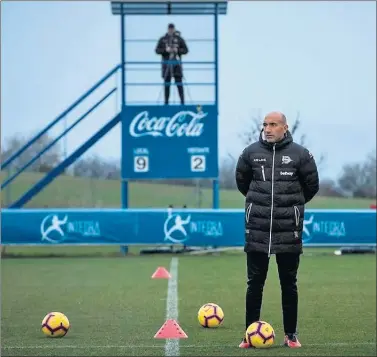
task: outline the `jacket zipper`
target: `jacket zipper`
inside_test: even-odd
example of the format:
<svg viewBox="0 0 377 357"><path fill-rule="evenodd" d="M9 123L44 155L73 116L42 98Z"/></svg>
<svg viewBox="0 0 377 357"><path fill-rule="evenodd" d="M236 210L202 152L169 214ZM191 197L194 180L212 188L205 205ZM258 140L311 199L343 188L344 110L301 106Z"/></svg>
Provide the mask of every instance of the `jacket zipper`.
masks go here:
<svg viewBox="0 0 377 357"><path fill-rule="evenodd" d="M266 181L264 167L263 165L261 166L262 170L263 181Z"/></svg>
<svg viewBox="0 0 377 357"><path fill-rule="evenodd" d="M246 223L250 222L249 221L250 212L252 207L252 203L251 202L247 208L246 213Z"/></svg>
<svg viewBox="0 0 377 357"><path fill-rule="evenodd" d="M300 212L297 206L294 206L295 219L296 227L298 227L299 226Z"/></svg>
<svg viewBox="0 0 377 357"><path fill-rule="evenodd" d="M274 193L274 177L275 157L275 145L277 144L274 144L273 146L273 150L272 169L271 188L271 203L270 222L269 242L268 253L268 257L272 256L271 255L271 251L272 235L272 227L273 213Z"/></svg>

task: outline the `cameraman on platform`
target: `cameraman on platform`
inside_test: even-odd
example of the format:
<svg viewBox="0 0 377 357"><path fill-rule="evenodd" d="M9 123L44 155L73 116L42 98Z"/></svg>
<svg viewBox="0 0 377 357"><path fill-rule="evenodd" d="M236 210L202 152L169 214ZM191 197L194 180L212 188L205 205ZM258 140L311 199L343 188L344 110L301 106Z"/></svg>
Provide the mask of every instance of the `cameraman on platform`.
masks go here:
<svg viewBox="0 0 377 357"><path fill-rule="evenodd" d="M164 80L165 90L165 104L169 103L171 78L174 77L177 86L180 99L182 106L184 103L184 92L182 84L183 70L182 72L181 56L188 53L188 49L184 39L180 35L180 34L175 28L174 24L169 24L167 33L159 39L156 48L156 53L162 56L162 76ZM178 61L178 63L165 63L165 61Z"/></svg>

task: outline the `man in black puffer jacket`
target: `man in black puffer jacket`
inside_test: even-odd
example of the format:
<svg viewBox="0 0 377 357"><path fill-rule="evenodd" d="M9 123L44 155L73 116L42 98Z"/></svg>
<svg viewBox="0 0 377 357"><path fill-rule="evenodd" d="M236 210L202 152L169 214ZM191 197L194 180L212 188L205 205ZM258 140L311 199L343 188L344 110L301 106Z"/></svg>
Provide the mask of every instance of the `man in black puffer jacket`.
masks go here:
<svg viewBox="0 0 377 357"><path fill-rule="evenodd" d="M189 51L185 41L181 36L180 32L176 30L174 24L168 24L168 32L158 40L155 51L158 54L162 56L163 63L162 64L162 77L164 80L164 84L165 104L169 104L170 88L172 77L174 77L180 98L181 104L184 105L184 92L182 82L183 77L182 60L182 55L186 55Z"/></svg>
<svg viewBox="0 0 377 357"><path fill-rule="evenodd" d="M252 323L259 320L262 301L263 289L268 269L270 255L275 254L278 267L282 296L283 319L285 334L284 345L293 348L302 347L297 338L297 312L298 308L297 275L302 247L302 235L305 204L311 200L319 190L318 170L314 158L308 150L293 142L284 114L277 112L272 112L265 117L259 141L245 148L238 160L235 176L238 189L245 197L245 243L244 250L247 255L247 266L248 276L246 300L246 328ZM245 339L240 344L241 349L251 347Z"/></svg>

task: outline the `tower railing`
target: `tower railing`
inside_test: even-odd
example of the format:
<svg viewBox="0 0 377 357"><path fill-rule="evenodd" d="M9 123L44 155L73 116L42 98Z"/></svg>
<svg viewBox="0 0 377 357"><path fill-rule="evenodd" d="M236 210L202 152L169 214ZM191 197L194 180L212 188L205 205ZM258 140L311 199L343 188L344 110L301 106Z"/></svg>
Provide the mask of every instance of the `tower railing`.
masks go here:
<svg viewBox="0 0 377 357"><path fill-rule="evenodd" d="M76 100L72 104L53 120L43 129L34 136L26 143L8 158L4 160L1 164L1 168L2 170L6 168L17 158L39 139L51 129L60 122L70 113L75 109L86 99L103 84L110 78L116 74L116 73L121 67L119 64L110 71L99 80L95 84ZM115 92L116 88L113 88L109 96ZM101 100L95 105L101 104L99 102L104 102ZM103 100L107 99L107 95L106 98L102 98ZM89 114L90 113L86 113L85 117ZM67 130L70 131L71 129Z"/></svg>
<svg viewBox="0 0 377 357"><path fill-rule="evenodd" d="M118 90L117 85L112 85L108 90L108 81L115 76L116 76L122 65L117 65L92 86L59 115L54 119L14 153L13 153L1 163L1 170L9 169L15 161L36 143L40 138L49 133L70 114L79 108L80 104L91 98L91 95L101 90L106 85L105 93L100 98L95 100L93 104L71 124L65 128L62 132L46 144L41 150L36 153L19 167L16 168L13 173L4 180L1 185L1 190L7 187L22 173L32 165L60 141L80 123L86 120L90 120L90 115L97 110L115 94ZM96 142L89 139L82 147L69 156L62 162L58 163L46 176L45 179L40 180L38 192L56 176L55 174L61 173L64 168L78 158L77 153L82 152L84 147L86 152L86 150ZM35 195L36 190L33 191L35 185L19 199L9 206L12 207L19 207ZM121 110L117 110L117 115ZM97 138L98 136L91 137Z"/></svg>

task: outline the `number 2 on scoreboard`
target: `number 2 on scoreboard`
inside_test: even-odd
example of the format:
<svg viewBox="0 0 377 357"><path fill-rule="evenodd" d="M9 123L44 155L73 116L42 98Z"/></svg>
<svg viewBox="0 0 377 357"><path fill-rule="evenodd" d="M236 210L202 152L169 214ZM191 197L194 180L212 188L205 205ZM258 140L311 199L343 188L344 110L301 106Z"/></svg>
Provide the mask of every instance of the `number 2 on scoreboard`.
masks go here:
<svg viewBox="0 0 377 357"><path fill-rule="evenodd" d="M135 156L134 159L134 171L137 172L148 172L149 170L149 157L147 156Z"/></svg>
<svg viewBox="0 0 377 357"><path fill-rule="evenodd" d="M202 172L206 170L206 160L205 162L206 157L203 155L192 155L191 158L191 171L196 172Z"/></svg>

